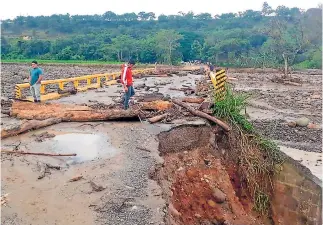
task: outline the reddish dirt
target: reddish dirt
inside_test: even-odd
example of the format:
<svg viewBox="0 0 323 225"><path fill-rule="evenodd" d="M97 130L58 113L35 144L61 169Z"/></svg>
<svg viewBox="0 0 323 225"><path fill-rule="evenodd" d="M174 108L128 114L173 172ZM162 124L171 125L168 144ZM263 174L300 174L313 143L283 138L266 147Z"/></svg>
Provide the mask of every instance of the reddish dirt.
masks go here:
<svg viewBox="0 0 323 225"><path fill-rule="evenodd" d="M160 170L159 179L163 178L168 180L169 184L162 183L163 188L170 188L171 192L169 196L165 196L169 203L171 203L178 212L173 210L169 210L169 224L231 224L236 225L240 224L249 225L257 225L264 224L255 213L251 213L252 203L249 198L241 190L239 194L235 191L240 189L238 184L239 178L229 173L236 170L233 169L228 171L218 158L211 153L208 147L191 150L187 152L169 153L164 156L165 162L164 167ZM222 203L217 203L213 193L216 188L222 191L226 196L226 200Z"/></svg>
<svg viewBox="0 0 323 225"><path fill-rule="evenodd" d="M243 206L245 211L249 213L253 212L252 211L253 206L251 197L250 197L249 193L247 193L245 185L243 185L238 174L238 171L236 165L228 165L230 166L226 166L228 174L230 178L231 183L236 193L236 196L239 198L240 202Z"/></svg>

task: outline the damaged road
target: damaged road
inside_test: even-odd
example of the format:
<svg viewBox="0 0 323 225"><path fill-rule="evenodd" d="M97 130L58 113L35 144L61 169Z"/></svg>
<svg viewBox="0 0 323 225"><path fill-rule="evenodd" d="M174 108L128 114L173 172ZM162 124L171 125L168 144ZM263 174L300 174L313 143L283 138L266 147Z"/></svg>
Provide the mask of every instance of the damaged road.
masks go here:
<svg viewBox="0 0 323 225"><path fill-rule="evenodd" d="M201 80L204 76L182 71L171 75L139 77L135 82L136 97L131 101L131 110L127 112L128 117L121 113L122 87L117 84L51 101L35 106L31 103L12 105L10 114L21 118L21 120L2 114L3 129L7 131L15 131L34 119L45 119L54 118L60 122L40 127L32 132L30 126L25 126L24 133L2 139L1 150L61 154L76 154L76 156L51 156L8 154L2 154L2 191L5 195L5 204L2 208L2 224L10 225L45 224L109 224L113 225L138 224L171 224L175 225L188 224L246 224L255 225L271 223L252 210L252 200L248 194L243 192L233 165L227 165L220 159L226 150L213 141L214 137L210 133L217 134L216 129L221 130L219 137L224 136L223 130L219 126L213 127L209 121L220 123L207 117L212 115L211 107L214 101L209 96L209 83ZM294 129L289 139L297 140L297 148L303 142L301 137L309 137L307 127L295 128L287 126L288 120L293 120L306 113L306 102L295 104L296 110L271 99L273 91L277 97L281 95L278 84L271 81L273 75L267 74L265 79L253 75L236 73L231 75L237 78L233 83L238 91L260 94L252 97L253 104L248 105L247 112L257 128L268 127L266 123L281 119L279 128L273 137L287 145L284 138L279 133L287 129ZM320 126L318 115L314 114L317 108L310 106L311 122L317 125L315 140L305 142L309 144L314 143L317 150ZM105 112L110 112L109 116L114 120L118 116L119 121L108 121ZM261 129L267 137L271 135L269 129ZM317 104L317 96L314 97L308 104ZM283 89L295 93L295 86ZM179 105L171 99L182 99ZM309 91L311 84L305 84L305 89ZM266 104L276 110L261 107ZM315 86L312 96L319 89ZM302 136L299 130L307 134ZM259 85L260 78L264 84ZM191 108L178 106L182 104ZM284 114L278 113L283 110Z"/></svg>
<svg viewBox="0 0 323 225"><path fill-rule="evenodd" d="M26 119L41 119L35 114L29 114L36 110L43 110L38 116L43 116L45 123L36 126L34 131L25 132L31 129L30 125L33 121L18 120L7 116L4 121L3 130L16 131L22 126L24 133L17 136L12 136L2 140L2 150L62 154L76 154L76 156L55 157L36 155L2 154L2 193L10 193L10 198L6 201L7 207L2 207L2 224L10 225L17 224L21 225L28 224L114 224L165 224L165 201L162 197L162 191L157 182L149 179L150 171L154 169L155 165L164 162L159 155L157 134L183 123L205 124L204 121L193 117L186 123L181 112L174 108L170 109L173 113L166 118L172 124L159 124L153 125L148 122L141 122L137 116L135 121L101 122L61 122L62 118L67 115L75 119L75 113L84 113L80 118L87 118L85 114L95 116L94 111L110 110L109 104L118 110L120 104L118 98L114 100L115 96L121 96L118 84L85 93L79 93L35 107L34 103L20 102L16 108L15 103L10 107L15 116ZM194 82L199 76L187 75L179 77L152 77L137 79L138 86L141 81L151 87L148 91L141 89L136 89L138 99L143 98L146 102L138 102L142 110L147 110L147 116L157 115L151 107L156 105L149 101L149 96L154 96L157 89L164 95L151 100L162 101L167 94L173 97L185 97L185 93L169 90L170 87L179 88L185 80L190 86L194 86ZM159 80L172 79L166 84L155 82ZM65 103L64 111L58 107ZM46 120L55 120L51 125ZM120 115L117 111L114 115Z"/></svg>

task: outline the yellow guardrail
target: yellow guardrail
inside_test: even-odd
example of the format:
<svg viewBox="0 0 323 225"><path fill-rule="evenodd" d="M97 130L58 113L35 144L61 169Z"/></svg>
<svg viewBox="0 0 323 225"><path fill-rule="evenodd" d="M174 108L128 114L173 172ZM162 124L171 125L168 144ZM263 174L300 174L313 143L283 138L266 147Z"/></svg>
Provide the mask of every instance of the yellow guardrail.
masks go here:
<svg viewBox="0 0 323 225"><path fill-rule="evenodd" d="M215 73L211 72L210 74L211 80L213 84L215 91L215 96L217 101L221 101L225 97L226 91L225 86L227 78L225 71L226 70L221 70Z"/></svg>
<svg viewBox="0 0 323 225"><path fill-rule="evenodd" d="M100 79L105 78L105 85L109 85L116 84L116 78L120 76L120 72L116 72L114 73L96 74L77 77L68 78L52 80L45 80L41 82L41 86L40 90L41 94L41 100L45 100L54 99L61 97L61 95L57 93L50 93L46 94L46 85L58 84L58 86L60 90L64 90L64 84L72 82L75 89L79 91L85 91L89 89L102 87L101 86L102 84ZM25 89L30 88L30 84L28 83L25 83L21 84L16 84L15 87L15 98L17 99L21 99L22 97L22 90ZM144 69L142 70L137 70L133 71L133 75L136 75L153 70L154 69ZM80 81L86 81L86 85L82 86L80 86ZM27 98L32 100L31 97ZM91 82L95 80L93 83Z"/></svg>

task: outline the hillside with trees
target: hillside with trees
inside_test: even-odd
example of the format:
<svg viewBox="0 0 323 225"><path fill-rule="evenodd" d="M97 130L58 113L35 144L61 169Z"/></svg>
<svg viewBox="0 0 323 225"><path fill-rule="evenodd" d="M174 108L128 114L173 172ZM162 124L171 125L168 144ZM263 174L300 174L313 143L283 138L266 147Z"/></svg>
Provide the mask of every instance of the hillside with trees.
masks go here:
<svg viewBox="0 0 323 225"><path fill-rule="evenodd" d="M19 16L12 20L2 20L1 55L3 59L33 59L123 61L132 58L142 63L155 63L177 64L183 61L190 61L194 60L209 61L221 66L248 67L264 67L281 68L291 66L298 68L322 68L322 6L304 11L298 8L289 8L282 5L273 10L265 1L260 11L247 10L243 12L214 15L207 13L195 14L191 12L180 12L176 15L161 15L157 17L153 12L127 13L119 15L109 11L101 15L59 15L28 17Z"/></svg>

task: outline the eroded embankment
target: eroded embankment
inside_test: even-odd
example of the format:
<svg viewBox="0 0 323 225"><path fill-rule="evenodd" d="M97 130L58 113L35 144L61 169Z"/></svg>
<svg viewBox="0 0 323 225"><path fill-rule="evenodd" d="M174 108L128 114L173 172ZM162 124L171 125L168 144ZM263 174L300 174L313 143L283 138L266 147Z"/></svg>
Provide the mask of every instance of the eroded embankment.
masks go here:
<svg viewBox="0 0 323 225"><path fill-rule="evenodd" d="M321 189L303 168L298 167L290 158L279 167L280 172L272 176L273 189L269 196L268 213L264 215L254 210L254 200L239 172L238 164L233 164L237 160L227 158L226 151L232 150L230 144L226 141L227 137L219 130L206 126L181 126L159 135L159 150L164 159L164 164L157 167L152 177L157 180L164 191L163 196L167 203L166 218L166 224L188 225L193 224L230 224L235 225L242 224L246 225L275 224L321 224L321 214L322 204L316 199L321 199ZM301 193L311 197L305 199ZM263 182L260 177L259 183ZM289 179L293 176L295 180Z"/></svg>

